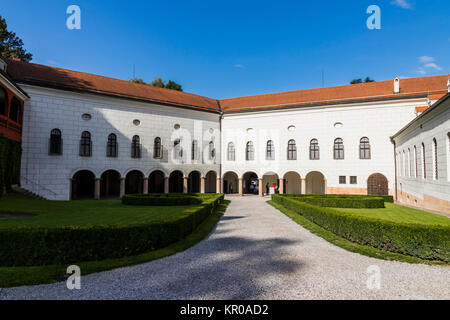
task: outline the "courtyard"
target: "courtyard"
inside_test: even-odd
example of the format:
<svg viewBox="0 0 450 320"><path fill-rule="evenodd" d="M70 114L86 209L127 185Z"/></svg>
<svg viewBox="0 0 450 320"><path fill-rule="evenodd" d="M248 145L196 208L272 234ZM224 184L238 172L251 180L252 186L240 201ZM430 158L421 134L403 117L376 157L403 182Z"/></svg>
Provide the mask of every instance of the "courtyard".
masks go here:
<svg viewBox="0 0 450 320"><path fill-rule="evenodd" d="M450 268L445 265L414 264L373 258L345 250L328 242L307 230L273 207L265 202L269 199L252 196L238 197L230 196L231 202L227 210L211 233L205 239L189 249L161 259L108 271L90 274L81 278L81 290L68 290L64 281L52 284L4 289L0 292L1 299L448 299L450 295ZM367 283L369 276L367 269L376 265L380 271L380 289L369 289ZM446 217L437 217L441 221L448 221ZM403 219L408 215L405 211Z"/></svg>

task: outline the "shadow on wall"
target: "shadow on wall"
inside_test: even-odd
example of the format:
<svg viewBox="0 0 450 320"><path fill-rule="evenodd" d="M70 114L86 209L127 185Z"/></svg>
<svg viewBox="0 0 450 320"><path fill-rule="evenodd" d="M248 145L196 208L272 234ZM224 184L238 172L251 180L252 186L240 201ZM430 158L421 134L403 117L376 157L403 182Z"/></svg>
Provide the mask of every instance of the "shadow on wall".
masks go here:
<svg viewBox="0 0 450 320"><path fill-rule="evenodd" d="M48 107L54 110L76 112L75 117L70 127L64 127L60 119L54 119L46 134L31 131L23 139L27 141L22 169L22 186L49 199L59 199L67 197L68 185L71 185L70 197L74 199L94 199L95 187L95 179L101 179L100 194L105 198L115 198L119 196L120 190L120 178L127 178L126 188L130 193L142 192L143 177L147 177L149 167L159 167L163 168L168 164L173 141L162 141L161 148L162 157L157 159L153 158L154 150L154 140L157 136L147 137L144 130L136 126L136 130L130 129L129 136L125 136L113 123L105 117L102 106L95 103L86 103L74 105L66 105L58 101L64 98L57 98L55 104ZM63 70L51 68L44 66L36 66L40 79L53 79L53 82L44 82L49 87L70 90L96 87L93 82L75 77ZM51 153L51 132L55 128L61 132L61 153ZM132 142L135 135L140 137L140 157L133 158ZM111 133L115 135L117 152L113 152L108 155L108 137ZM32 110L34 122L48 123L49 119L43 114ZM42 145L37 156L34 150L33 134L38 134ZM107 109L117 110L123 113L136 113L135 109L111 106ZM55 169L65 172L59 176L66 178L55 179ZM20 73L20 64L15 66L14 73ZM130 174L124 171L130 168L136 169ZM150 110L142 109L143 114L151 114ZM90 119L85 118L81 115L90 115ZM33 84L32 80L23 82ZM70 167L66 167L66 163L70 163ZM128 118L133 121L131 114ZM134 183L139 185L133 188ZM83 132L89 132L83 136ZM77 128L78 132L72 129Z"/></svg>

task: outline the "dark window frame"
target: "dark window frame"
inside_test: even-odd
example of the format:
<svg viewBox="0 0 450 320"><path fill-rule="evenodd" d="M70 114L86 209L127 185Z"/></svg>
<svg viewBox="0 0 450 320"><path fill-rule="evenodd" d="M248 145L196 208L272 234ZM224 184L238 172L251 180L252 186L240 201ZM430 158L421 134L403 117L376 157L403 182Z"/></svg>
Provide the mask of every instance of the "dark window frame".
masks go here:
<svg viewBox="0 0 450 320"><path fill-rule="evenodd" d="M268 140L266 144L266 160L275 160L275 149L274 144L272 140Z"/></svg>
<svg viewBox="0 0 450 320"><path fill-rule="evenodd" d="M92 155L92 142L91 135L89 131L83 131L81 135L80 143L80 147L79 154L81 157L91 157Z"/></svg>
<svg viewBox="0 0 450 320"><path fill-rule="evenodd" d="M347 184L346 180L346 176L339 176L339 184Z"/></svg>
<svg viewBox="0 0 450 320"><path fill-rule="evenodd" d="M248 141L246 145L246 161L254 161L254 145L252 141Z"/></svg>
<svg viewBox="0 0 450 320"><path fill-rule="evenodd" d="M107 146L106 152L106 156L110 158L117 158L118 156L118 148L117 135L113 133L112 133L108 135Z"/></svg>
<svg viewBox="0 0 450 320"><path fill-rule="evenodd" d="M371 159L371 149L370 142L369 138L365 137L362 137L360 140L360 144L359 149L360 153L359 155L361 160L367 160Z"/></svg>
<svg viewBox="0 0 450 320"><path fill-rule="evenodd" d="M310 142L310 160L320 160L320 150L319 143L317 139L312 139Z"/></svg>
<svg viewBox="0 0 450 320"><path fill-rule="evenodd" d="M292 139L288 141L287 154L287 160L297 160L297 152L296 141L293 139Z"/></svg>
<svg viewBox="0 0 450 320"><path fill-rule="evenodd" d="M156 137L154 140L153 157L155 159L162 159L162 144L161 139L160 137Z"/></svg>
<svg viewBox="0 0 450 320"><path fill-rule="evenodd" d="M140 138L138 135L134 135L132 139L131 152L131 158L137 159L141 158L141 149L142 151L141 145Z"/></svg>
<svg viewBox="0 0 450 320"><path fill-rule="evenodd" d="M333 151L334 155L334 160L344 160L345 156L344 150L344 146L343 139L341 138L336 138L334 141L334 147Z"/></svg>
<svg viewBox="0 0 450 320"><path fill-rule="evenodd" d="M350 184L357 184L358 183L357 180L357 176L350 176Z"/></svg>
<svg viewBox="0 0 450 320"><path fill-rule="evenodd" d="M60 129L56 128L51 130L49 141L49 155L55 156L64 154L63 153L62 142L62 134Z"/></svg>

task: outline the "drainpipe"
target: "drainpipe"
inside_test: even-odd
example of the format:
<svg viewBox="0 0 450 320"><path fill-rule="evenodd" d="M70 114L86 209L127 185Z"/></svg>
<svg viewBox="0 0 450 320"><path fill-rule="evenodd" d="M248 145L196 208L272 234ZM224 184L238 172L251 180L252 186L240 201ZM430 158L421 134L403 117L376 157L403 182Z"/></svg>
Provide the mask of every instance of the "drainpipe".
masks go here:
<svg viewBox="0 0 450 320"><path fill-rule="evenodd" d="M398 185L397 178L397 161L396 148L396 144L395 140L391 137L391 142L393 143L394 151L394 163L395 187L395 200L398 201L398 188L397 183Z"/></svg>
<svg viewBox="0 0 450 320"><path fill-rule="evenodd" d="M223 152L222 138L223 134L222 129L222 124L223 114L224 114L222 110L221 105L219 100L217 100L217 102L219 109L220 113L219 120L220 140L220 148L221 146L220 153L220 160L219 171L220 185L220 189L218 193L222 193L223 185L222 169L223 159ZM217 185L216 183L216 187L217 189Z"/></svg>

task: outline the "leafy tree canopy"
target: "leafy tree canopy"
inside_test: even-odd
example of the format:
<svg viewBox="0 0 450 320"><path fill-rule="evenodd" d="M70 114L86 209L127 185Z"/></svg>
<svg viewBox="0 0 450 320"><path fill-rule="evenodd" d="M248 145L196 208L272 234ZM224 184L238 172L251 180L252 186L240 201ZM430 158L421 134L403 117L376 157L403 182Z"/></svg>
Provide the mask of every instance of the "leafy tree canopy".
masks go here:
<svg viewBox="0 0 450 320"><path fill-rule="evenodd" d="M32 54L26 51L23 47L23 41L18 37L17 37L15 33L7 30L7 24L5 19L0 15L0 56L6 58L12 59L15 58L24 61L28 62L32 60Z"/></svg>
<svg viewBox="0 0 450 320"><path fill-rule="evenodd" d="M139 78L133 78L128 81L140 84L145 84L150 85L155 87L164 88L180 91L183 91L181 85L172 80L166 81L159 77L154 79L151 83L146 83L143 79Z"/></svg>
<svg viewBox="0 0 450 320"><path fill-rule="evenodd" d="M364 80L364 81L360 78L352 80L350 83L351 84L357 84L361 83L365 82L364 83L374 82L376 81L370 78L371 77L366 77Z"/></svg>
<svg viewBox="0 0 450 320"><path fill-rule="evenodd" d="M144 82L142 78L133 78L128 81L139 84L146 84L148 83Z"/></svg>

